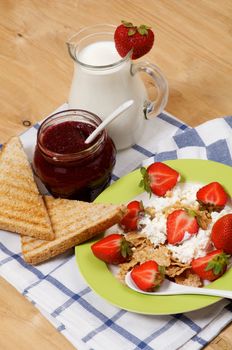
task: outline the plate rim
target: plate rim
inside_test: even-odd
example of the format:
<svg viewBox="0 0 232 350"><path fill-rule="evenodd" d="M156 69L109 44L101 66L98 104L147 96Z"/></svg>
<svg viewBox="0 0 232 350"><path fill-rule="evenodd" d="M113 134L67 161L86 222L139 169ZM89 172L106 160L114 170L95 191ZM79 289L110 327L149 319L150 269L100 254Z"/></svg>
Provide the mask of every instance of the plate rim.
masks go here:
<svg viewBox="0 0 232 350"><path fill-rule="evenodd" d="M99 239L101 235L98 235L91 240L75 247L75 258L80 271L86 282L94 292L95 292L111 304L125 310L141 314L154 315L168 315L193 311L206 307L223 299L219 297L192 295L166 296L145 295L131 290L116 279L109 270L106 264L93 256L90 248L91 244ZM185 178L186 167L189 165L194 167L194 173L199 166L203 170L209 167L211 171L210 174L203 172L200 182L205 183L212 181L218 181L223 184L230 196L232 196L232 188L229 190L229 178L232 174L232 168L225 164L208 160L196 159L176 159L162 162L171 166L178 171L184 167L181 174ZM114 192L125 183L129 190L129 196L133 193L135 193L134 197L139 194L145 192L132 182L128 185L128 181L137 179L140 175L138 168L120 178L100 194L95 201L100 203L121 203L125 201L112 199L109 195ZM210 284L209 288L219 288L232 277L232 268L225 275ZM92 264L89 266L95 269L94 277L96 278L91 277L90 273L86 267L86 262ZM191 302L198 300L195 306L190 306ZM228 172L228 182L223 174ZM164 303L164 307L158 307L158 303ZM172 304L172 308L167 307L170 301ZM119 298L125 297L125 303ZM127 201L134 198L129 198L126 193ZM215 180L215 171L218 177ZM183 307L187 303L189 307ZM194 175L192 171L190 178ZM104 284L108 283L108 286ZM201 180L206 179L207 181Z"/></svg>

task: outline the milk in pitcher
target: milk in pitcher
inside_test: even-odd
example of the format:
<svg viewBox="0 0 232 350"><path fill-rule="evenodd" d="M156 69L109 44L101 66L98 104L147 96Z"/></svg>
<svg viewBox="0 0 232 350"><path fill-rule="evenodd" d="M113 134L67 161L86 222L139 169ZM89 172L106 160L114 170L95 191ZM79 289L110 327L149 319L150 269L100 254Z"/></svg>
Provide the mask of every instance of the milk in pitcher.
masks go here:
<svg viewBox="0 0 232 350"><path fill-rule="evenodd" d="M142 131L144 119L143 112L143 104L146 99L146 89L138 74L134 76L131 71L131 61L123 59L118 53L116 49L113 41L99 41L90 44L81 49L80 52L76 52L76 56L77 62L75 62L74 73L69 99L69 107L84 109L96 114L103 120L115 109L121 104L127 100L134 99L134 105L108 126L108 131L116 145L117 149L127 148L135 143Z"/></svg>

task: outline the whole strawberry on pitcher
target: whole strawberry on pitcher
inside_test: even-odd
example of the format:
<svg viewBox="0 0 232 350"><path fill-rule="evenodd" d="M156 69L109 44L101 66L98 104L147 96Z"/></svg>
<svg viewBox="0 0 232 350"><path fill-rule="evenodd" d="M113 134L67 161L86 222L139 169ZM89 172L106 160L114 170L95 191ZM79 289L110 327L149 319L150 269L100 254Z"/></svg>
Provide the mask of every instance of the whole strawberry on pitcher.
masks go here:
<svg viewBox="0 0 232 350"><path fill-rule="evenodd" d="M115 109L127 100L135 101L131 108L122 114L107 127L109 134L115 143L117 149L119 150L127 148L138 142L143 133L146 119L157 115L162 112L167 102L168 96L168 86L165 77L158 67L153 64L146 62L135 63L134 60L145 55L152 49L154 41L154 31L148 26L143 24L136 26L129 22L124 21L117 27L110 25L97 25L83 29L71 37L67 43L70 54L74 61L74 72L72 84L69 97L69 108L75 108L87 110L98 115L103 120ZM156 99L151 101L148 96L148 92L140 76L139 72L145 72L148 76L154 88Z"/></svg>

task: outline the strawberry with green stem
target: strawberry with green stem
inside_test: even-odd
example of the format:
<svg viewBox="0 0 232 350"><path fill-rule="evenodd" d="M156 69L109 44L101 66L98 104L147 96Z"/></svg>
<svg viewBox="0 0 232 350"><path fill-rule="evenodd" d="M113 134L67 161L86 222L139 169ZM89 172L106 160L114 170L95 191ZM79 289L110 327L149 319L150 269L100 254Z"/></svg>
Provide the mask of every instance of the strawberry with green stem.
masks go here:
<svg viewBox="0 0 232 350"><path fill-rule="evenodd" d="M197 258L192 261L191 266L192 271L198 275L201 279L206 280L212 281L217 279L222 276L225 272L226 271L229 260L230 255L227 254L222 251L224 250L215 250L205 255L207 256Z"/></svg>
<svg viewBox="0 0 232 350"><path fill-rule="evenodd" d="M131 278L138 288L144 291L150 292L155 291L156 288L160 286L164 279L165 273L165 268L161 266L159 266L156 262L152 260L148 260L148 261L134 267L131 272Z"/></svg>
<svg viewBox="0 0 232 350"><path fill-rule="evenodd" d="M114 39L116 48L121 57L125 57L132 49L132 59L136 59L143 56L150 51L153 45L154 41L154 34L149 26L143 24L138 27L133 25L131 22L122 21L122 24L117 27L114 34Z"/></svg>
<svg viewBox="0 0 232 350"><path fill-rule="evenodd" d="M117 265L125 262L129 260L132 255L131 245L125 238L122 234L114 233L105 237L94 243L91 247L93 253L96 257L105 262L110 264L114 264Z"/></svg>
<svg viewBox="0 0 232 350"><path fill-rule="evenodd" d="M125 232L134 231L138 229L138 225L139 219L143 214L144 213L144 209L142 201L139 201L135 200L128 203L127 207L127 211L120 223L121 226Z"/></svg>
<svg viewBox="0 0 232 350"><path fill-rule="evenodd" d="M164 163L160 162L156 162L147 167L147 169L143 167L140 170L141 173L143 178L140 183L139 186L144 188L151 196L151 192L152 193L159 196L163 196L170 190L175 186L180 176L180 174L175 170L169 166Z"/></svg>
<svg viewBox="0 0 232 350"><path fill-rule="evenodd" d="M226 192L221 184L217 182L212 182L208 184L199 189L196 195L197 199L200 204L200 208L208 210L210 212L214 211L218 211L220 212L225 206L228 199L227 193Z"/></svg>

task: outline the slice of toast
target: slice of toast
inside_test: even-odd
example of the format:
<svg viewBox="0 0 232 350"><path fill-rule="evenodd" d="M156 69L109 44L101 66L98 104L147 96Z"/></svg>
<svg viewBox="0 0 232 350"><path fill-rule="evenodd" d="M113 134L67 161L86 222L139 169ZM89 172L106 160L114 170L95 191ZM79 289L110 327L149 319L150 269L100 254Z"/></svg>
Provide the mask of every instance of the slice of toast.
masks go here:
<svg viewBox="0 0 232 350"><path fill-rule="evenodd" d="M22 250L25 261L31 264L35 264L39 263L64 252L70 248L87 240L102 232L120 221L124 213L124 208L125 207L111 204L106 204L90 203L79 201L64 199L54 199L53 197L45 196L44 198L56 237L54 241L37 240L30 237L21 236Z"/></svg>
<svg viewBox="0 0 232 350"><path fill-rule="evenodd" d="M55 236L51 224L42 196L40 196L37 186L34 180L32 169L18 137L13 137L6 144L0 154L0 229L18 233L22 235L32 236L39 239L52 240Z"/></svg>

